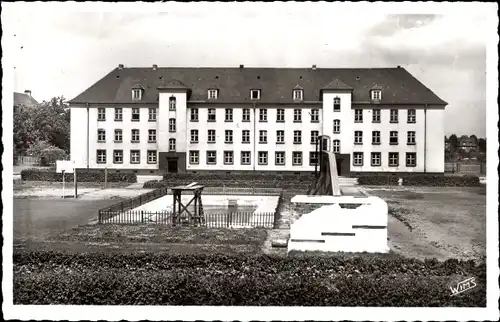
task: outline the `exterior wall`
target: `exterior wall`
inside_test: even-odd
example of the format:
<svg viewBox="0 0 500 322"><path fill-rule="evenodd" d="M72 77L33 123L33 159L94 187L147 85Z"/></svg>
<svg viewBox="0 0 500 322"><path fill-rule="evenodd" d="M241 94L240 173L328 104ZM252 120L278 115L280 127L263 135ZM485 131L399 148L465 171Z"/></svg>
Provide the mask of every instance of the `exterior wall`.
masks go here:
<svg viewBox="0 0 500 322"><path fill-rule="evenodd" d="M315 151L315 145L310 143L312 130L317 130L321 135L322 127L321 106L307 107L298 105L284 106L268 105L260 107L259 105L254 109L252 105L207 105L197 104L188 107L187 134L187 163L186 167L187 171L208 170L217 170L232 171L236 170L247 171L314 171L314 166L309 165L309 151ZM206 151L217 150L217 165L206 165ZM294 166L292 160L292 151L302 151L303 157L303 162L301 166ZM251 151L251 165L241 165L241 151ZM268 165L258 165L258 151L268 151ZM275 151L285 151L285 165L275 165ZM200 159L197 165L189 163L189 150L199 151ZM297 108L302 108L302 123L293 123L294 116L292 111ZM276 130L285 130L285 144L276 144ZM224 151L233 151L233 165L224 165ZM320 110L318 123L312 123L309 114L313 108ZM198 108L199 122L191 122L189 118L191 108ZM285 109L285 122L276 123L277 108ZM293 144L294 130L302 130L302 144ZM208 129L216 130L216 143L207 143ZM190 143L190 133L191 129L197 129L199 134L198 143ZM216 122L208 122L208 108L216 108ZM225 108L233 108L233 122L225 122ZM259 111L262 107L267 109L267 122L259 122ZM225 130L233 130L233 144L225 143ZM259 143L259 130L267 130L267 144ZM250 108L250 122L242 122L243 108ZM242 143L242 130L250 130L250 143Z"/></svg>
<svg viewBox="0 0 500 322"><path fill-rule="evenodd" d="M433 109L429 109L427 112L427 139L425 157L426 155L426 172L444 172L444 165L445 161L444 156L444 141L440 138L444 137L444 110Z"/></svg>
<svg viewBox="0 0 500 322"><path fill-rule="evenodd" d="M158 132L157 138L158 142L158 150L162 152L169 152L169 138L176 138L176 152L186 152L186 143L187 133L186 129L187 103L187 95L185 91L164 91L159 94ZM169 118L176 118L176 132L172 133L169 132ZM176 111L169 111L169 101L170 97L176 97Z"/></svg>
<svg viewBox="0 0 500 322"><path fill-rule="evenodd" d="M75 107L77 108L71 108L70 119L70 151L71 161L74 161L76 168L87 168L87 139L88 135L87 130L87 108Z"/></svg>
<svg viewBox="0 0 500 322"><path fill-rule="evenodd" d="M323 124L323 134L330 136L331 140L340 140L340 154L352 153L352 148L354 137L353 138L354 133L353 112L351 109L351 98L352 96L350 92L339 93L335 92L327 92L323 94L323 118L325 121ZM339 97L341 101L341 107L340 112L333 112L333 102L335 97ZM333 122L336 118L340 120L340 133L336 134L333 133Z"/></svg>
<svg viewBox="0 0 500 322"><path fill-rule="evenodd" d="M408 110L399 108L398 117L398 123L390 123L390 107L372 105L368 108L363 108L363 123L354 123L354 108L351 112L351 119L354 125L351 133L352 141L352 152L364 152L363 166L354 166L352 163L351 172L424 172L424 157L423 159L424 147L425 117L423 109L416 109L416 123L407 123ZM406 152L413 152L417 153L417 162L415 167L406 167ZM381 166L371 166L371 152L381 152ZM399 166L389 166L389 152L399 152ZM381 108L381 123L372 123L373 108ZM416 145L407 145L407 131L416 131ZM363 145L354 144L354 131L363 131ZM372 131L380 131L381 145L372 145ZM398 145L390 145L390 131L398 131ZM351 152L351 159L354 163L353 155Z"/></svg>
<svg viewBox="0 0 500 322"><path fill-rule="evenodd" d="M148 106L135 106L140 108L140 121L132 121L132 108L128 106L115 106L123 108L123 121L114 121L114 106L101 106L106 108L106 116L105 121L97 121L98 107L89 107L89 167L100 169L106 168L121 169L144 169L153 170L158 169L158 164L147 164L147 150L158 150L157 143L148 143L148 129L157 129L157 122L148 122ZM71 110L72 125L72 133L74 132L77 137L74 144L72 135L71 151L72 159L78 160L85 159L85 168L86 166L86 151L87 147L86 136L81 134L86 132L86 109L76 107ZM140 150L140 164L130 164L130 150ZM113 150L123 150L123 164L117 164L113 163ZM97 163L97 150L106 149L106 163ZM123 137L122 143L114 143L114 129L122 129ZM140 141L137 143L131 143L131 129L139 129ZM106 132L106 138L105 142L97 142L97 136L98 129L104 129ZM157 141L159 138L159 134L157 130ZM73 131L73 128L77 128L77 131Z"/></svg>

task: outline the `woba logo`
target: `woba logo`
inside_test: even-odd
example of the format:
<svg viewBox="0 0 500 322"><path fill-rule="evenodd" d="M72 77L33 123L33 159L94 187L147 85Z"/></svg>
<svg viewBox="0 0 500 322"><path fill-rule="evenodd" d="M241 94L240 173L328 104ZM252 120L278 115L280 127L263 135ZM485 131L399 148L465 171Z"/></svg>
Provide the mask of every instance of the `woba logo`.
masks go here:
<svg viewBox="0 0 500 322"><path fill-rule="evenodd" d="M475 282L475 278L473 277L457 283L457 287L455 288L451 286L450 287L451 292L452 292L451 296L454 296L464 292L473 288L477 286L477 285Z"/></svg>

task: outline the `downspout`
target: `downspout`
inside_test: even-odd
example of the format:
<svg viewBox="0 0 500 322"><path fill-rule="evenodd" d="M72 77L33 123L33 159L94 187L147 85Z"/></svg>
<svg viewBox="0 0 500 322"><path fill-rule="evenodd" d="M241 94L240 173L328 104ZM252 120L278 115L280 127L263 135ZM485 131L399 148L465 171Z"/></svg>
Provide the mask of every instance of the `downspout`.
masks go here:
<svg viewBox="0 0 500 322"><path fill-rule="evenodd" d="M253 149L254 155L253 170L255 173L256 169L256 163L258 159L256 148L257 135L256 130L256 104L254 101L253 106L253 110L254 114L253 123L254 138L253 143Z"/></svg>
<svg viewBox="0 0 500 322"><path fill-rule="evenodd" d="M425 104L424 111L424 173L426 173L426 149L427 137L426 133L427 123L426 115L427 109L427 104Z"/></svg>
<svg viewBox="0 0 500 322"><path fill-rule="evenodd" d="M90 137L89 128L89 104L87 101L86 105L87 109L87 171L89 168L90 157L89 152L89 135Z"/></svg>

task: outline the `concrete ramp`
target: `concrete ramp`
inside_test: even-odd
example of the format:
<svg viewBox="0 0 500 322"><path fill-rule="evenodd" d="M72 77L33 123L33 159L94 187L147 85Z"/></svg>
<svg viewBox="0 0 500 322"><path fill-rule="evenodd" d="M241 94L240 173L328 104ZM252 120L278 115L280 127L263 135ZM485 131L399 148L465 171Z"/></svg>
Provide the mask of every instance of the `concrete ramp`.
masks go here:
<svg viewBox="0 0 500 322"><path fill-rule="evenodd" d="M333 152L325 151L321 151L320 158L320 170L319 168L320 175L318 179L310 190L309 189L308 195L322 195L337 196L341 196L341 194L335 154Z"/></svg>

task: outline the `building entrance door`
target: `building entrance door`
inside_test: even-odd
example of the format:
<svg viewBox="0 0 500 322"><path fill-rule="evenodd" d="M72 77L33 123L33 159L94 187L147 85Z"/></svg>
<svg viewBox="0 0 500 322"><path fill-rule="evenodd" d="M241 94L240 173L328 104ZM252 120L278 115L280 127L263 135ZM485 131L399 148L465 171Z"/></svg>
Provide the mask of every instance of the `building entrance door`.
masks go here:
<svg viewBox="0 0 500 322"><path fill-rule="evenodd" d="M167 161L167 172L170 173L177 173L178 171L178 161L177 159L169 158Z"/></svg>

